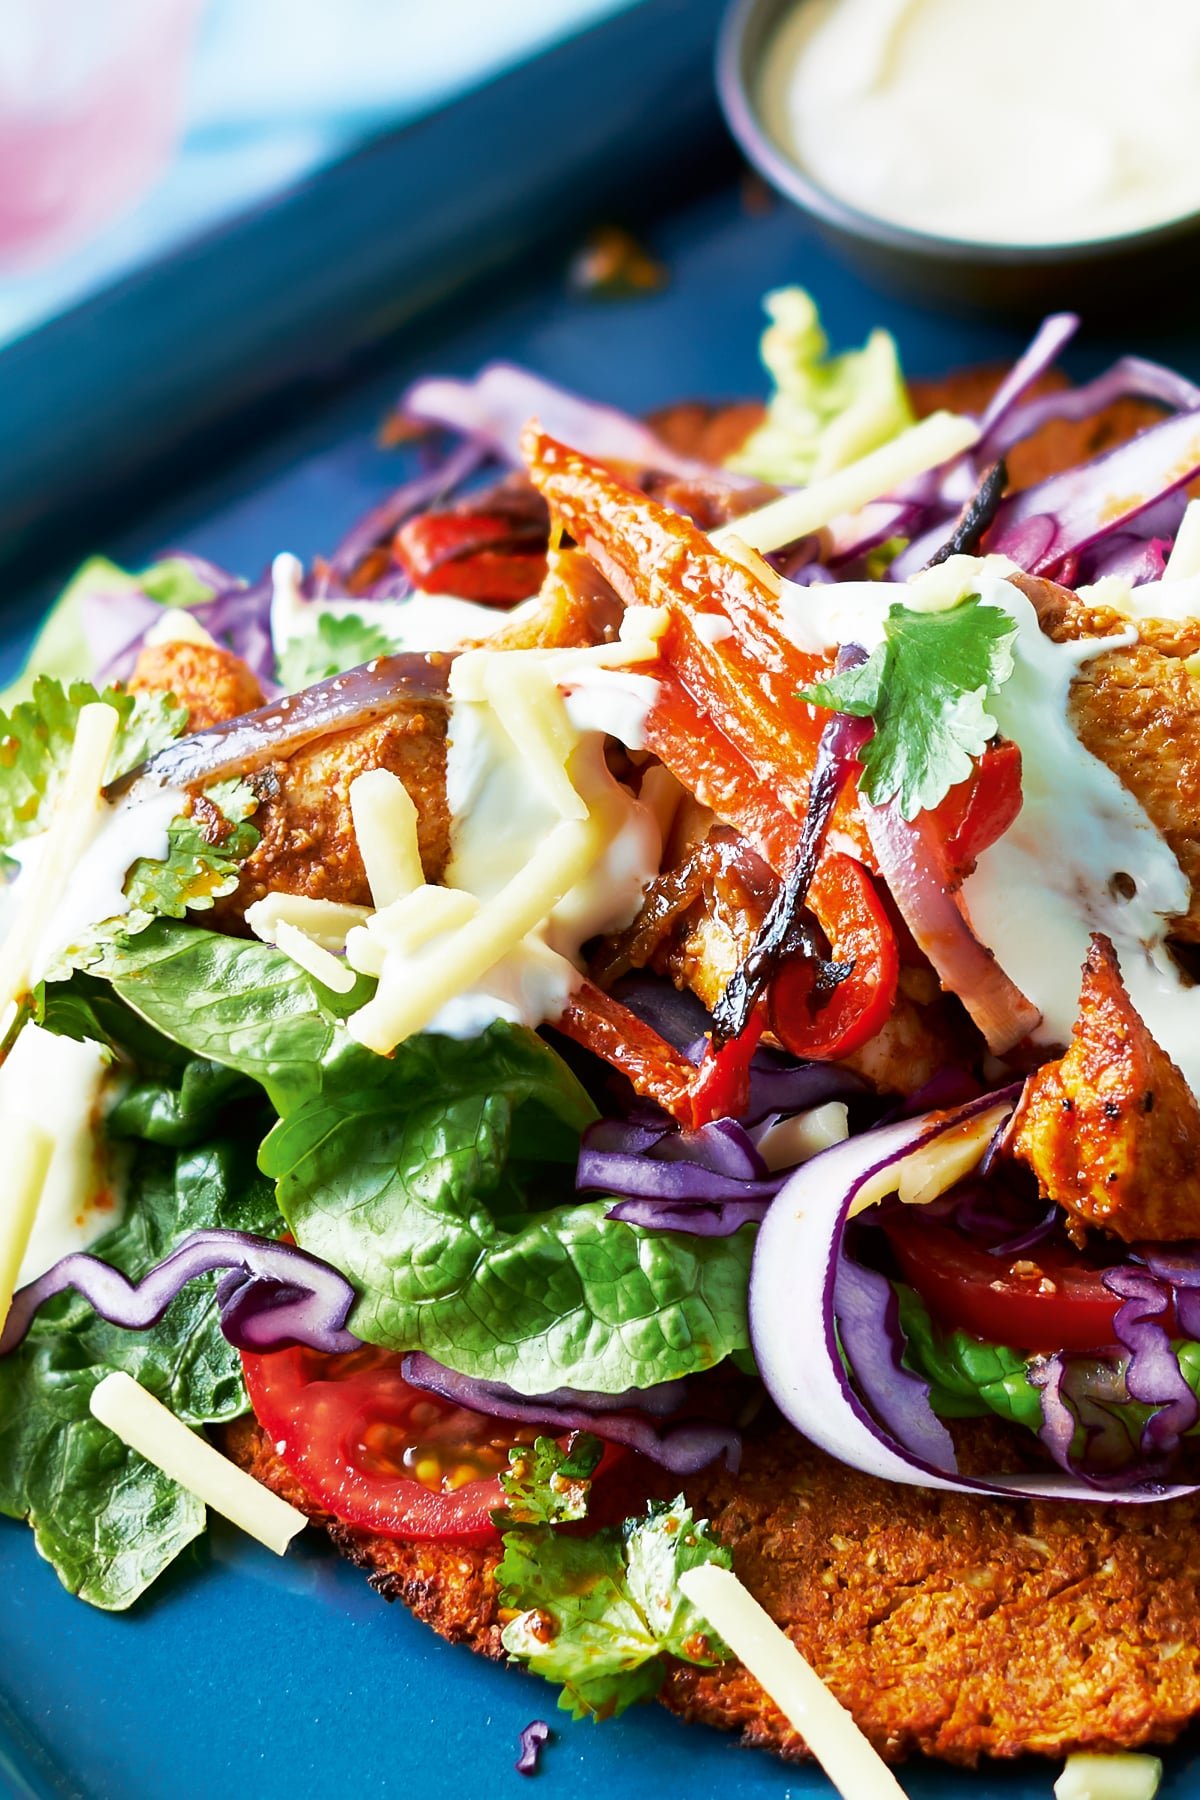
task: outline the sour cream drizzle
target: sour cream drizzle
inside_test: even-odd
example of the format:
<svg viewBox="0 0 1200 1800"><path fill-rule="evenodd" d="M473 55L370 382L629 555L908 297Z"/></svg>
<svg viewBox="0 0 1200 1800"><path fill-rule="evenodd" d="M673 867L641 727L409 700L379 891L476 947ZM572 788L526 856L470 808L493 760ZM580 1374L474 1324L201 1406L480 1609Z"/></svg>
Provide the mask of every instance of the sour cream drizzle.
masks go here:
<svg viewBox="0 0 1200 1800"><path fill-rule="evenodd" d="M1166 948L1169 919L1190 906L1190 886L1176 858L1140 805L1108 767L1083 747L1068 721L1069 690L1081 665L1103 651L1128 644L1131 636L1058 645L1041 633L1033 605L1004 575L1000 559L957 558L938 575L1008 613L1017 622L1013 674L989 705L1001 731L1022 749L1023 806L1015 825L983 855L963 891L973 928L1011 978L1044 1015L1036 1039L1047 1045L1065 1045L1077 1014L1081 969L1091 931L1103 931L1113 940L1131 998L1154 1036L1200 1095L1200 989L1186 986ZM806 588L784 583L783 611L789 631L801 648L825 651L835 644L858 643L870 650L881 641L885 613L901 592L887 583L848 583Z"/></svg>

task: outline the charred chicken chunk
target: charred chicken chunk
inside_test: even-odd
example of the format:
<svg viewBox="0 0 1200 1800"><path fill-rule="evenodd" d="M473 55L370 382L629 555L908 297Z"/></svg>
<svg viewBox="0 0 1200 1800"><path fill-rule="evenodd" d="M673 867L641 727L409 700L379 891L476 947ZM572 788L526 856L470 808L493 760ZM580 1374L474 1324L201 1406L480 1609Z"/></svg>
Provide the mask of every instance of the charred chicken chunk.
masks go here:
<svg viewBox="0 0 1200 1800"><path fill-rule="evenodd" d="M1187 1239L1200 1235L1200 1109L1180 1070L1156 1043L1125 990L1116 953L1108 938L1095 934L1085 963L1079 1015L1067 1053L1028 1079L1013 1122L1012 1149L1032 1169L1045 1196L1061 1205L1070 1216L1072 1234L1081 1242L1088 1227L1100 1227L1126 1241Z"/></svg>

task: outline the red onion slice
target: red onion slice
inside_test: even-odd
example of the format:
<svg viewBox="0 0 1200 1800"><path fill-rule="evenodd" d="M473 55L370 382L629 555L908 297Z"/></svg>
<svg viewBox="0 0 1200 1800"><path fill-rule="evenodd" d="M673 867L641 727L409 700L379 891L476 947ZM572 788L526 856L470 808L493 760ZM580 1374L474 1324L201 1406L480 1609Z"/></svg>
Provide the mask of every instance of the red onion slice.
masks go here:
<svg viewBox="0 0 1200 1800"><path fill-rule="evenodd" d="M285 759L317 739L336 732L365 727L411 704L446 706L450 655L438 652L403 652L381 657L229 721L218 723L170 744L106 789L109 797L168 786L188 787L254 771L275 760Z"/></svg>
<svg viewBox="0 0 1200 1800"><path fill-rule="evenodd" d="M232 1230L198 1230L136 1283L96 1256L81 1252L69 1254L15 1295L0 1341L0 1357L19 1347L42 1305L69 1289L75 1291L109 1324L128 1330L144 1330L158 1323L184 1287L196 1277L222 1270L240 1274L232 1289L224 1282L218 1296L222 1328L234 1347L264 1352L301 1344L333 1354L358 1349L362 1341L346 1328L346 1321L357 1297L354 1287L336 1268L295 1246ZM254 1289L252 1304L245 1288L248 1281Z"/></svg>
<svg viewBox="0 0 1200 1800"><path fill-rule="evenodd" d="M999 966L992 952L975 936L945 859L942 843L927 815L920 814L912 821L904 819L897 803L892 801L880 808L863 803L861 809L883 877L910 931L939 976L942 986L958 996L995 1055L1004 1055L1037 1027L1042 1015Z"/></svg>
<svg viewBox="0 0 1200 1800"><path fill-rule="evenodd" d="M972 1118L995 1108L999 1097L992 1093L949 1113L899 1121L834 1146L793 1175L771 1206L758 1235L750 1282L751 1338L760 1373L779 1411L810 1441L841 1462L883 1480L941 1491L1044 1498L1084 1502L1143 1504L1200 1493L1200 1485L1133 1484L1101 1491L1083 1480L1059 1473L1037 1475L1000 1473L983 1479L959 1475L950 1451L938 1452L944 1430L924 1395L907 1392L901 1405L890 1405L894 1430L875 1415L859 1392L843 1361L837 1296L844 1232L855 1203L871 1180ZM886 1386L886 1346L865 1367L865 1382L878 1393ZM855 1319L850 1333L865 1322Z"/></svg>

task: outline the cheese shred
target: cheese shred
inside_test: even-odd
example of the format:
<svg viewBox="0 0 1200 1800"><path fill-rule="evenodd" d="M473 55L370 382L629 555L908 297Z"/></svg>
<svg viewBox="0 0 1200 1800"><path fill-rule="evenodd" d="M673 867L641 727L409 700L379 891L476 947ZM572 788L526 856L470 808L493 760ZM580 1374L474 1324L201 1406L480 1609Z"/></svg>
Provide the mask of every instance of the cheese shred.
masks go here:
<svg viewBox="0 0 1200 1800"><path fill-rule="evenodd" d="M680 1574L678 1587L726 1642L792 1724L844 1800L905 1800L903 1789L852 1718L797 1649L731 1571L706 1563Z"/></svg>
<svg viewBox="0 0 1200 1800"><path fill-rule="evenodd" d="M308 1524L305 1515L227 1459L199 1433L190 1429L124 1371L113 1371L102 1379L90 1395L90 1409L95 1419L155 1467L279 1556L284 1554L293 1538Z"/></svg>
<svg viewBox="0 0 1200 1800"><path fill-rule="evenodd" d="M976 421L941 410L921 421L887 443L831 475L789 493L711 533L712 543L722 550L734 539L736 560L744 561L745 546L764 555L826 526L835 518L854 512L956 456L978 441L979 429Z"/></svg>
<svg viewBox="0 0 1200 1800"><path fill-rule="evenodd" d="M5 1145L6 1167L3 1198L0 1202L0 1331L6 1322L21 1269L31 1237L54 1148L54 1141L49 1133L23 1119L0 1116L0 1137Z"/></svg>

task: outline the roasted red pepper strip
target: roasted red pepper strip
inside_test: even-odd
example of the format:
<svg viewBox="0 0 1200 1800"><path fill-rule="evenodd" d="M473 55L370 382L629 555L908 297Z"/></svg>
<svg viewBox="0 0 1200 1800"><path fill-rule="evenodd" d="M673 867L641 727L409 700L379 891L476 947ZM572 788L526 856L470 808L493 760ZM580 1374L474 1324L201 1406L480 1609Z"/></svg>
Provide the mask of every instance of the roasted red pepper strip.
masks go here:
<svg viewBox="0 0 1200 1800"><path fill-rule="evenodd" d="M641 1097L653 1100L688 1129L694 1124L693 1092L696 1070L690 1062L639 1017L587 979L569 1000L566 1010L555 1023L555 1028L624 1074Z"/></svg>
<svg viewBox="0 0 1200 1800"><path fill-rule="evenodd" d="M970 874L982 852L999 839L1014 824L1022 805L1020 746L1008 739L989 743L969 778L953 787L933 812L952 868L960 875Z"/></svg>
<svg viewBox="0 0 1200 1800"><path fill-rule="evenodd" d="M750 1093L750 1063L766 1025L766 1014L760 1007L751 1017L745 1029L718 1049L710 1043L698 1071L692 1092L693 1126L698 1127L719 1118L740 1118L748 1109Z"/></svg>
<svg viewBox="0 0 1200 1800"><path fill-rule="evenodd" d="M814 1012L811 1002L815 968L807 959L794 959L784 964L772 982L769 999L771 1029L790 1052L801 1057L828 1060L843 1057L872 1039L887 1021L895 1001L899 969L899 950L885 906L870 874L853 858L836 852L825 856L810 888L808 901L830 941L832 955L838 962L853 962L852 973L835 987L825 1004Z"/></svg>
<svg viewBox="0 0 1200 1800"><path fill-rule="evenodd" d="M515 531L513 520L501 514L446 511L423 513L402 525L393 539L393 554L415 585L427 592L452 594L485 603L508 604L537 592L546 573L545 547L529 544L530 531Z"/></svg>

